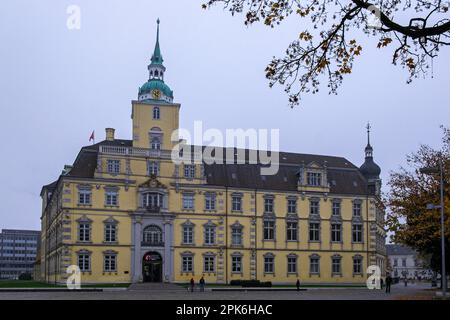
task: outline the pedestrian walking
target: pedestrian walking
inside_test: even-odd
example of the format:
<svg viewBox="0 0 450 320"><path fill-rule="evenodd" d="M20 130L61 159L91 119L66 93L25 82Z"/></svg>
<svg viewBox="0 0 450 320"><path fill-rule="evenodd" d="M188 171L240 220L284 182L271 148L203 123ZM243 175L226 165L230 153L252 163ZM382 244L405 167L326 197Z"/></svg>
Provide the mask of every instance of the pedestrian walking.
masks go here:
<svg viewBox="0 0 450 320"><path fill-rule="evenodd" d="M380 278L380 289L383 289L384 285L384 282L383 278Z"/></svg>
<svg viewBox="0 0 450 320"><path fill-rule="evenodd" d="M202 276L199 282L200 290L202 292L204 292L205 285L205 281L203 276Z"/></svg>
<svg viewBox="0 0 450 320"><path fill-rule="evenodd" d="M191 278L190 283L190 288L191 292L195 292L194 291L195 282L193 278Z"/></svg>
<svg viewBox="0 0 450 320"><path fill-rule="evenodd" d="M404 286L407 287L407 284L408 280L406 276L404 279Z"/></svg>
<svg viewBox="0 0 450 320"><path fill-rule="evenodd" d="M296 284L297 291L300 291L300 281L301 280L297 279Z"/></svg>
<svg viewBox="0 0 450 320"><path fill-rule="evenodd" d="M391 274L387 274L386 279L386 293L390 293L391 286L392 280L391 276L389 275Z"/></svg>

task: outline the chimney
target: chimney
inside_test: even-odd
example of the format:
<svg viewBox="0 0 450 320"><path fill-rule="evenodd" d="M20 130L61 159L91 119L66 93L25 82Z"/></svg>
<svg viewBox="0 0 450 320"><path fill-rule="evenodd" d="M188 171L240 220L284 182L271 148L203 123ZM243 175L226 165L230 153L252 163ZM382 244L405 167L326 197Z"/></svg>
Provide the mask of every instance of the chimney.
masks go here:
<svg viewBox="0 0 450 320"><path fill-rule="evenodd" d="M115 129L111 128L107 128L105 129L106 135L106 140L109 141L114 141L115 138L114 137Z"/></svg>

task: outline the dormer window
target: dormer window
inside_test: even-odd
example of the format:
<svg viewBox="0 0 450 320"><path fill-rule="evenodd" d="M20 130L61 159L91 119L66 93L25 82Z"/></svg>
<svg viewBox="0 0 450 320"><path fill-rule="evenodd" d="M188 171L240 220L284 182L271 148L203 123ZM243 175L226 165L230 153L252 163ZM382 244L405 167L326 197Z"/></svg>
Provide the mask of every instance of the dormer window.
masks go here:
<svg viewBox="0 0 450 320"><path fill-rule="evenodd" d="M321 184L321 173L313 172L308 172L307 175L307 184L311 186L320 186Z"/></svg>

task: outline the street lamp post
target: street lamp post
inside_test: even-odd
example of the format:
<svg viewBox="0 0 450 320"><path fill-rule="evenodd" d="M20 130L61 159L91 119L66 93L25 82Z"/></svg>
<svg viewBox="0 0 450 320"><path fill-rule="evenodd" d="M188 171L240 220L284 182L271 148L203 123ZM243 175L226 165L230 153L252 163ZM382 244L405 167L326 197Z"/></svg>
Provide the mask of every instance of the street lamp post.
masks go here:
<svg viewBox="0 0 450 320"><path fill-rule="evenodd" d="M441 267L442 291L443 297L446 297L447 283L446 271L445 254L445 226L444 221L445 223L444 214L444 180L443 176L444 172L443 165L443 161L441 158L439 161L439 167L431 167L421 168L420 172L424 174L433 174L440 173L440 205L438 206L431 204L427 205L427 209L436 209L440 208L441 214L441 257L442 262Z"/></svg>

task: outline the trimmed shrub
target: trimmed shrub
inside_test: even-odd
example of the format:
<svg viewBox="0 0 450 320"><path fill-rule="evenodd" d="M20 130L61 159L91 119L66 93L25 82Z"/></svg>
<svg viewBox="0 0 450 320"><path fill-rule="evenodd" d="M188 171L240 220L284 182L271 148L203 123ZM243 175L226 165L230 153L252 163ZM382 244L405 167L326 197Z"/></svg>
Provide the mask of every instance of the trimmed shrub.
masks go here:
<svg viewBox="0 0 450 320"><path fill-rule="evenodd" d="M18 279L21 280L32 280L33 278L31 274L29 273L23 273L19 275Z"/></svg>

